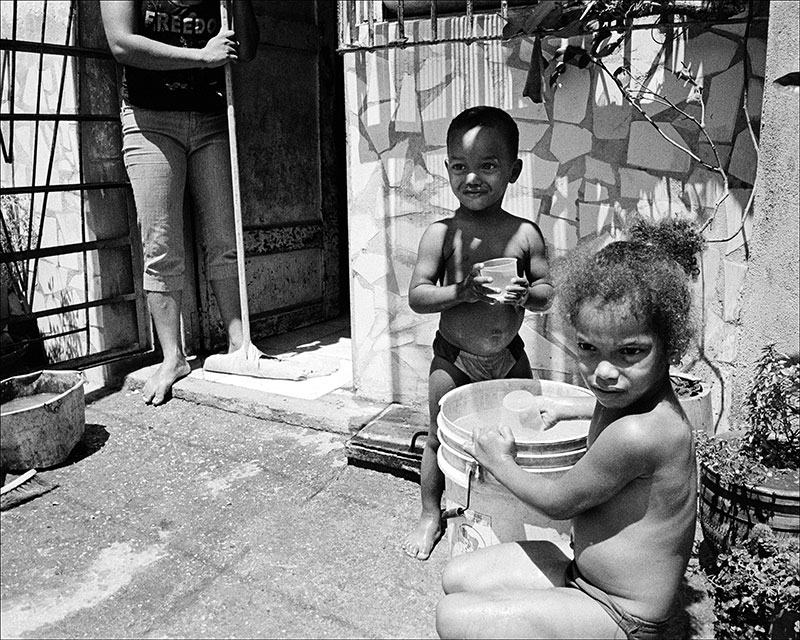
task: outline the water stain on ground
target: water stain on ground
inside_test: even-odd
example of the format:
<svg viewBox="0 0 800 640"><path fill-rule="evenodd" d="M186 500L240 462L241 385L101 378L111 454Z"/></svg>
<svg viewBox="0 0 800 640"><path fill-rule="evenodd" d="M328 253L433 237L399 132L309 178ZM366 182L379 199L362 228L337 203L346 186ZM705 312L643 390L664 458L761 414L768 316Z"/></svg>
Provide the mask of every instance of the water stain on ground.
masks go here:
<svg viewBox="0 0 800 640"><path fill-rule="evenodd" d="M136 574L166 555L165 545L151 545L140 551L134 551L132 545L126 542L117 542L100 551L97 558L87 570L83 577L57 589L51 589L37 593L35 599L12 599L3 603L0 619L0 636L4 638L19 638L44 626L58 622L83 609L93 607L112 596L131 582Z"/></svg>

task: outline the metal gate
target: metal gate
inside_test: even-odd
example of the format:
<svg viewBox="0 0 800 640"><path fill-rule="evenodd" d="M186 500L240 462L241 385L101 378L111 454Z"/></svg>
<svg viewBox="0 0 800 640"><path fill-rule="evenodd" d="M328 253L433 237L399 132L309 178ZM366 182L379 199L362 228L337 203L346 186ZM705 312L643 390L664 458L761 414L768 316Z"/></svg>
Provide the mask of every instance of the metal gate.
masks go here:
<svg viewBox="0 0 800 640"><path fill-rule="evenodd" d="M132 196L122 161L116 66L108 51L100 20L98 3L75 0L4 1L0 18L0 119L2 228L0 232L0 353L3 376L44 367L84 368L148 350L150 333L140 279L141 265Z"/></svg>

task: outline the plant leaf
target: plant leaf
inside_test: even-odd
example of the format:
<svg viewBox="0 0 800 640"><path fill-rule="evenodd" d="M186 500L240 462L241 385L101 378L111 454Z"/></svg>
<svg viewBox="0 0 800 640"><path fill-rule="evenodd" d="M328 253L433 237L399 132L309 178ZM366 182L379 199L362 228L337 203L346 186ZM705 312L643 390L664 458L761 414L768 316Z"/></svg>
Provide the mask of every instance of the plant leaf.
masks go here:
<svg viewBox="0 0 800 640"><path fill-rule="evenodd" d="M611 37L612 33L609 29L603 28L596 32L592 39L592 44L590 49L591 55L596 55L599 47L603 44L604 41Z"/></svg>
<svg viewBox="0 0 800 640"><path fill-rule="evenodd" d="M524 23L524 29L526 33L531 34L537 29L546 28L550 28L556 25L562 14L561 6L553 0L545 0L537 5L530 13Z"/></svg>
<svg viewBox="0 0 800 640"><path fill-rule="evenodd" d="M533 50L531 58L531 65L526 80L526 84L523 92L523 96L530 98L532 102L539 104L543 102L542 83L542 65L543 59L541 45L541 38L535 35L533 43Z"/></svg>
<svg viewBox="0 0 800 640"><path fill-rule="evenodd" d="M549 82L551 88L554 87L557 82L559 77L564 71L566 67L565 62L560 62L556 65L555 69L551 74Z"/></svg>

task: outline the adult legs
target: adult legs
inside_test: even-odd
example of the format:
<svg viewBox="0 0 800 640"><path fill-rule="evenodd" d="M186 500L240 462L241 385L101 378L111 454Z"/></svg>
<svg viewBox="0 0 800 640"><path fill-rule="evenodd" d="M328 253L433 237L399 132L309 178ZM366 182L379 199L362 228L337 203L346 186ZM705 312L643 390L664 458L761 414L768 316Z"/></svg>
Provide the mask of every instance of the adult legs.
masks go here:
<svg viewBox="0 0 800 640"><path fill-rule="evenodd" d="M227 279L223 280L211 280L211 285L228 338L228 352L231 353L239 349L242 345L243 338L242 321L240 310L238 279Z"/></svg>
<svg viewBox="0 0 800 640"><path fill-rule="evenodd" d="M145 383L142 393L145 403L158 405L164 402L174 383L179 379L189 374L191 370L183 352L180 330L180 314L182 294L182 290L164 292L154 291L147 291L148 305L162 350L163 360L158 370Z"/></svg>
<svg viewBox="0 0 800 640"><path fill-rule="evenodd" d="M144 266L143 285L158 338L165 358L156 373L148 379L143 388L144 402L158 405L164 401L175 381L189 373L190 369L183 353L180 329L180 313L184 270L183 225L183 201L186 172L186 150L181 138L185 118L182 114L134 109L125 106L122 114L123 152L126 168L131 181L142 239Z"/></svg>
<svg viewBox="0 0 800 640"><path fill-rule="evenodd" d="M439 446L437 423L439 408L439 401L448 391L468 383L470 379L451 363L439 356L434 356L429 377L429 404L430 426L421 462L420 473L420 480L422 511L416 526L407 536L403 544L403 548L407 554L420 560L428 559L433 548L443 534L441 518L441 501L445 486L444 476L438 466L437 454Z"/></svg>
<svg viewBox="0 0 800 640"><path fill-rule="evenodd" d="M194 209L200 224L208 267L208 275L228 339L228 351L232 352L241 347L243 338L236 253L236 243L233 208L232 180L226 119L224 115L196 115L198 124L192 140L193 146L188 158L188 181Z"/></svg>

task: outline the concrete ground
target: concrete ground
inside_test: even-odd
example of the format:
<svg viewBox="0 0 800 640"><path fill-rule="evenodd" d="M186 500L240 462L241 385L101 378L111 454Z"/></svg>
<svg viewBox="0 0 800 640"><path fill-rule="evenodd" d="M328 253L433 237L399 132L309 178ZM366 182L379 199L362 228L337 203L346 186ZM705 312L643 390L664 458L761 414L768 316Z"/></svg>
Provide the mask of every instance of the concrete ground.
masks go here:
<svg viewBox="0 0 800 640"><path fill-rule="evenodd" d="M266 352L338 361L339 368L324 379L274 385L267 381L207 380L200 369L176 385L175 397L160 408L144 405L138 389L150 370L135 372L120 391L94 391L87 399L85 436L65 463L40 475L60 486L52 492L2 513L0 520L0 637L177 637L432 638L442 570L449 554L445 540L426 563L406 558L399 545L418 512L418 484L394 475L348 464L343 446L349 436L387 407L357 399L351 391L348 329L335 323L316 328L316 336L303 332L259 345ZM674 626L674 638L713 638L712 615L703 577L692 562L682 594L683 609Z"/></svg>

